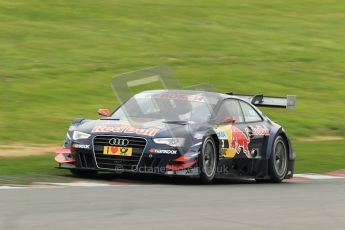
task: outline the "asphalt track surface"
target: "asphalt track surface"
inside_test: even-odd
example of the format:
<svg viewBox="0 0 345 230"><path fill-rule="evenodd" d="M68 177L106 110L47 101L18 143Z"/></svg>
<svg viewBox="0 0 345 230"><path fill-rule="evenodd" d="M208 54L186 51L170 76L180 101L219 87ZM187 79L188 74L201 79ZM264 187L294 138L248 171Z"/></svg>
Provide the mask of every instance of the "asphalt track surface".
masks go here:
<svg viewBox="0 0 345 230"><path fill-rule="evenodd" d="M23 229L27 230L80 229L124 230L129 229L153 230L170 229L268 229L316 229L345 229L345 179L319 180L288 181L281 184L258 184L252 181L230 180L218 180L214 183L209 185L201 185L188 180L169 180L159 179L136 181L121 182L114 186L104 187L32 188L20 189L0 190L0 230L12 230Z"/></svg>

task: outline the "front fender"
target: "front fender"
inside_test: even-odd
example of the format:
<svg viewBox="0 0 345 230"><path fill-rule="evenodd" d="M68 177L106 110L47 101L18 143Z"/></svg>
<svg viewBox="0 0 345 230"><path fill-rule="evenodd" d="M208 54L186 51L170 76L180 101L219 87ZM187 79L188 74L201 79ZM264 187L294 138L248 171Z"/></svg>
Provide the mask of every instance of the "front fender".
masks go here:
<svg viewBox="0 0 345 230"><path fill-rule="evenodd" d="M70 127L68 129L64 142L63 147L69 149L72 147L72 139L73 133L77 128L79 125L83 123L86 119L84 118L75 118L71 123Z"/></svg>

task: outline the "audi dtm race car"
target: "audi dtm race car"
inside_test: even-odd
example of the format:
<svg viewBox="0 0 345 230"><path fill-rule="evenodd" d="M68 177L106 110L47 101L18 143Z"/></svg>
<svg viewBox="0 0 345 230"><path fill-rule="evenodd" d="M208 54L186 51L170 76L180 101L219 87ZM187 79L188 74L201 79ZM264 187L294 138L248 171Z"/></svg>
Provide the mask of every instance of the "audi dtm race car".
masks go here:
<svg viewBox="0 0 345 230"><path fill-rule="evenodd" d="M104 117L98 120L75 119L69 128L63 147L56 150L55 160L59 163L59 168L68 169L74 174L86 176L95 174L99 171L118 172L149 173L198 177L204 182L209 182L215 177L241 177L254 178L258 181L280 182L284 179L293 177L295 155L290 140L282 127L271 120L256 107L261 106L283 108L295 108L296 96L288 96L287 98L271 97L260 95L251 96L198 91L176 90L156 90L142 92L132 97L111 113L106 109L99 109L98 114Z"/></svg>

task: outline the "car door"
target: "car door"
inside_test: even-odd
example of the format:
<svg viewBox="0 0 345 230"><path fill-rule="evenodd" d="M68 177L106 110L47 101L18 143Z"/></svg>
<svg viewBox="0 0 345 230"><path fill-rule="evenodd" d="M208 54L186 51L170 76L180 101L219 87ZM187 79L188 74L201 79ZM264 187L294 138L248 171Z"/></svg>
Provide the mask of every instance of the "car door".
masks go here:
<svg viewBox="0 0 345 230"><path fill-rule="evenodd" d="M235 99L227 99L222 102L216 114L217 118L216 132L219 140L220 140L220 159L229 158L246 158L250 156L250 152L248 144L250 143L249 135L245 133L246 127L244 118L242 110L239 103L239 100Z"/></svg>
<svg viewBox="0 0 345 230"><path fill-rule="evenodd" d="M265 124L264 120L262 117L251 104L240 100L239 102L244 118L244 122L238 125L240 130L243 131L248 138L248 146L249 154L245 157L252 158L261 158L263 149L263 144L265 140L269 135L270 131Z"/></svg>

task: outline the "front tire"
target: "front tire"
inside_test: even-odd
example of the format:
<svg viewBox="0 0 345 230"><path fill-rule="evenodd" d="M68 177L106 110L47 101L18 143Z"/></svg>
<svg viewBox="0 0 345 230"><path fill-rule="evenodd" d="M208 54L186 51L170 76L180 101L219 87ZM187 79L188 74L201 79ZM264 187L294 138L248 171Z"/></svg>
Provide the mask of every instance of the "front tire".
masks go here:
<svg viewBox="0 0 345 230"><path fill-rule="evenodd" d="M91 170L75 169L70 169L71 173L76 176L81 177L91 177L95 176L98 172L99 171Z"/></svg>
<svg viewBox="0 0 345 230"><path fill-rule="evenodd" d="M199 155L198 161L200 170L201 170L200 174L200 178L201 182L206 183L208 183L212 181L216 173L217 165L217 153L216 149L217 149L214 141L212 137L209 136L204 139L201 149L201 153Z"/></svg>
<svg viewBox="0 0 345 230"><path fill-rule="evenodd" d="M282 136L279 136L275 139L273 147L273 151L269 160L269 167L270 181L274 183L280 183L285 177L287 173L288 169L288 154L286 142Z"/></svg>

